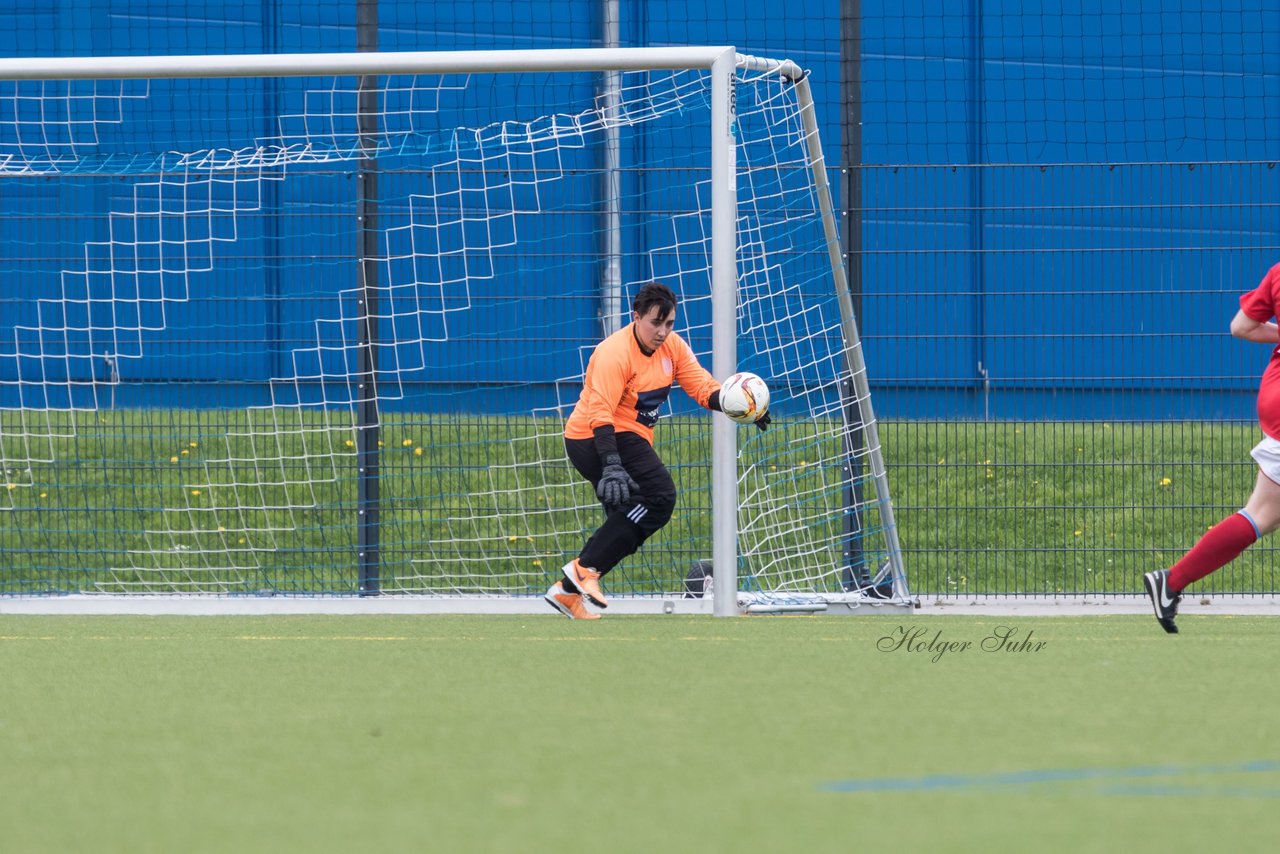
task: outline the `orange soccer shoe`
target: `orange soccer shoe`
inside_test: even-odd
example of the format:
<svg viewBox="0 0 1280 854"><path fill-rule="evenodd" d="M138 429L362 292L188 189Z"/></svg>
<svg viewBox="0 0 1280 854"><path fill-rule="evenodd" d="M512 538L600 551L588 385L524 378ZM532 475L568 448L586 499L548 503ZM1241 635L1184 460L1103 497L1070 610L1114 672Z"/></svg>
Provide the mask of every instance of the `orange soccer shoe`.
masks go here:
<svg viewBox="0 0 1280 854"><path fill-rule="evenodd" d="M570 594L566 592L561 582L557 581L548 591L544 598L550 605L565 616L571 619L585 619L592 620L601 618L601 616L588 610L582 596L578 594Z"/></svg>
<svg viewBox="0 0 1280 854"><path fill-rule="evenodd" d="M600 573L592 569L582 567L576 558L563 568L564 574L591 603L602 609L608 607L608 601L603 594L599 585Z"/></svg>

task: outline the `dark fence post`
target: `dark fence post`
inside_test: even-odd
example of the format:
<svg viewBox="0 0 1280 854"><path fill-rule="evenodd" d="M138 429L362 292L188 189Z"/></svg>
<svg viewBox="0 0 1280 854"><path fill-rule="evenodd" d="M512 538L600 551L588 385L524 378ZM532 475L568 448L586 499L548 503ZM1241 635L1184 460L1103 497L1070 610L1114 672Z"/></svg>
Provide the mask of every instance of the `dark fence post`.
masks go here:
<svg viewBox="0 0 1280 854"><path fill-rule="evenodd" d="M362 151L358 174L358 200L357 204L359 269L358 326L358 390L356 411L358 539L359 591L362 596L378 595L380 591L380 506L379 487L380 465L380 426L377 387L377 361L379 301L377 210L378 189L377 156L379 129L379 96L377 75L360 76L358 88L358 130ZM378 46L378 0L357 0L357 49L361 52L376 51Z"/></svg>
<svg viewBox="0 0 1280 854"><path fill-rule="evenodd" d="M842 245L854 320L858 328L862 329L862 157L861 45L861 0L849 0L841 5L841 89L843 112L843 206ZM847 591L865 587L872 581L863 552L863 521L861 517L863 468L860 453L866 443L852 384L847 382L841 387L847 428L844 432L845 482L844 494L843 551L844 565L841 577L842 587Z"/></svg>

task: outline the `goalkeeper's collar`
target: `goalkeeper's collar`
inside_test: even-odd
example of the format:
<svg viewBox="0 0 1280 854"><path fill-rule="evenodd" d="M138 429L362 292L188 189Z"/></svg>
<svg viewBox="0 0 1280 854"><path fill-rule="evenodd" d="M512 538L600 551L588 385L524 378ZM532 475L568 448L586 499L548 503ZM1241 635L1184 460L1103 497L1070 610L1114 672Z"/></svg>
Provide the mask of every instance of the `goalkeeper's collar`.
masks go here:
<svg viewBox="0 0 1280 854"><path fill-rule="evenodd" d="M634 340L641 352L647 357L651 357L656 353L656 349L652 350L648 350L639 338L636 328L636 322L632 321L630 326Z"/></svg>

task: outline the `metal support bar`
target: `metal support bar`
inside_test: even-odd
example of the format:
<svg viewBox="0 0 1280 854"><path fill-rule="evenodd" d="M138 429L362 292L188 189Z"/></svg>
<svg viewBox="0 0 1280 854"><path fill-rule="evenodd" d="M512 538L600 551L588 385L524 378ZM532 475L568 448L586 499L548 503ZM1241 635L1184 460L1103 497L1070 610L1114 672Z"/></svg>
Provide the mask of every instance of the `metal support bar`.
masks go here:
<svg viewBox="0 0 1280 854"><path fill-rule="evenodd" d="M981 165L985 156L985 65L983 27L984 12L982 0L971 0L969 23L968 94L967 150L969 186L970 229L969 266L976 324L974 337L974 360L977 366L976 381L984 396L984 420L989 420L989 359L987 354L985 257L984 170Z"/></svg>
<svg viewBox="0 0 1280 854"><path fill-rule="evenodd" d="M380 427L377 388L377 362L379 299L377 200L378 196L377 154L380 108L377 76L365 74L358 79L358 131L363 154L359 164L357 209L359 242L358 281L358 397L356 410L358 543L357 548L360 596L374 596L380 593ZM376 52L378 35L377 0L357 0L358 49L362 52Z"/></svg>
<svg viewBox="0 0 1280 854"><path fill-rule="evenodd" d="M603 263L601 287L601 322L603 334L607 336L621 328L624 309L622 286L622 239L621 124L618 120L621 101L621 71L611 70L602 73L601 85L606 123L604 131L604 187L602 219L603 249ZM603 42L606 49L617 49L620 42L620 0L603 0L602 7Z"/></svg>
<svg viewBox="0 0 1280 854"><path fill-rule="evenodd" d="M712 373L722 381L736 371L737 305L736 218L736 120L735 91L737 70L734 50L728 49L712 64L711 147L711 209ZM713 592L713 613L719 617L737 615L737 515L738 511L736 425L726 417L713 418L712 477L713 543L712 554L715 577Z"/></svg>

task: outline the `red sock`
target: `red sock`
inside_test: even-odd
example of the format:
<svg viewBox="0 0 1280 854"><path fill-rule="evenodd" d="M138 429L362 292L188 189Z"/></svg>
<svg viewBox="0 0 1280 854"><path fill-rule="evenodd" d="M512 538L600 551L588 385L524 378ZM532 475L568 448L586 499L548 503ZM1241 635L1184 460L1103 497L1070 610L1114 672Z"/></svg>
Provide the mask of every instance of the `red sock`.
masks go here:
<svg viewBox="0 0 1280 854"><path fill-rule="evenodd" d="M1180 591L1188 585L1210 574L1235 558L1258 538L1253 522L1241 511L1226 518L1205 533L1192 549L1170 569L1169 586L1173 591Z"/></svg>

